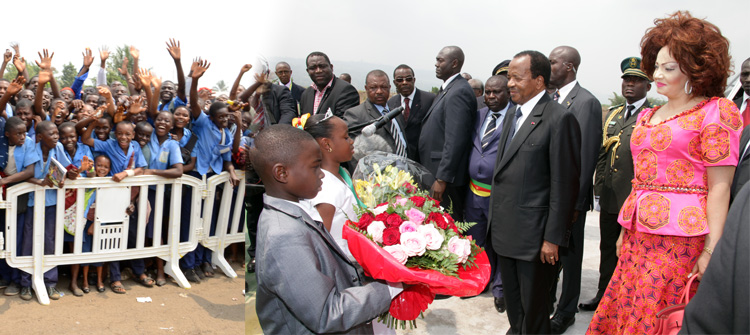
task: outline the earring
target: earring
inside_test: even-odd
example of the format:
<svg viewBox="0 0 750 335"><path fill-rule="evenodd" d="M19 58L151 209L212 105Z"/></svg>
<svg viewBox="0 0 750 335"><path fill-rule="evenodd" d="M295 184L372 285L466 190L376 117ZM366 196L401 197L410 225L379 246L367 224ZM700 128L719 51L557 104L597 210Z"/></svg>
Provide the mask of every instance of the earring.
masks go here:
<svg viewBox="0 0 750 335"><path fill-rule="evenodd" d="M328 152L332 152L332 149L329 145L327 149Z"/></svg>
<svg viewBox="0 0 750 335"><path fill-rule="evenodd" d="M685 87L684 90L687 95L690 95L692 93L693 89L692 85L689 85L689 81L686 81ZM689 90L688 88L689 86Z"/></svg>

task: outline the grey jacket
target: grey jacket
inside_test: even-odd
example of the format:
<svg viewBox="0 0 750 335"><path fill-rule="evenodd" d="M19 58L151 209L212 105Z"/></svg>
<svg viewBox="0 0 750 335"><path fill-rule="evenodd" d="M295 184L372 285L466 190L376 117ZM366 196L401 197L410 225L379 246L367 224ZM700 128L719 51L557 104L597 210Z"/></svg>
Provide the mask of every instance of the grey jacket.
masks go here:
<svg viewBox="0 0 750 335"><path fill-rule="evenodd" d="M256 298L256 309L261 326L266 334L352 333L357 334L372 333L371 320L388 309L390 302L390 297L387 285L375 282L364 285L356 267L350 262L321 223L316 222L297 205L264 194L264 208L260 216L257 235L256 260L256 274L258 286Z"/></svg>

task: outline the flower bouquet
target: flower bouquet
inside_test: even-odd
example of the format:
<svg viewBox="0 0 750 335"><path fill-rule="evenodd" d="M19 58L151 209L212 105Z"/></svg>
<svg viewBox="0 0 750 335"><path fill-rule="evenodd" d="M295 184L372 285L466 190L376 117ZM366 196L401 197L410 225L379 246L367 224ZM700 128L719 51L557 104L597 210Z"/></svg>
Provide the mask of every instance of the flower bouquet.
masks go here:
<svg viewBox="0 0 750 335"><path fill-rule="evenodd" d="M369 276L391 282L400 282L411 285L392 300L389 312L380 317L390 326L400 326L404 329L407 322L413 327L417 318L433 300L436 294L459 296L474 296L483 291L490 277L490 267L486 254L471 238L462 236L474 223L457 222L433 199L415 186L409 174L390 165L381 171L376 164L374 171L367 180L356 180L355 187L358 196L367 207L357 209L358 222L349 221L343 230L343 238L347 240L350 251Z"/></svg>

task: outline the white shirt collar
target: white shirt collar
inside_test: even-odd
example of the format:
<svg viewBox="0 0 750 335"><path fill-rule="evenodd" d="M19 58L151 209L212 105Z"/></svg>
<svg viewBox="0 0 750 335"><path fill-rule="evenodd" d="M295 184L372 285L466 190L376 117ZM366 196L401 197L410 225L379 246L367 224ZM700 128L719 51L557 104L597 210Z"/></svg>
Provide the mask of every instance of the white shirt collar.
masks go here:
<svg viewBox="0 0 750 335"><path fill-rule="evenodd" d="M547 94L545 90L542 91L525 103L516 107L521 109L522 114L521 118L517 120L516 129L520 129L520 128L525 120L532 111L538 102L544 94Z"/></svg>
<svg viewBox="0 0 750 335"><path fill-rule="evenodd" d="M292 204L299 207L301 209L306 213L314 220L319 222L323 222L322 218L316 208L313 206L311 201L307 199L300 199L299 202L294 202L287 200L271 196L264 194L264 197L268 197L272 198Z"/></svg>
<svg viewBox="0 0 750 335"><path fill-rule="evenodd" d="M290 88L292 84L292 80L291 80L286 84L281 84L284 86L288 88Z"/></svg>
<svg viewBox="0 0 750 335"><path fill-rule="evenodd" d="M557 89L560 96L558 99L558 103L562 104L562 103L573 88L577 83L577 80L574 79L574 80L567 84L561 88Z"/></svg>
<svg viewBox="0 0 750 335"><path fill-rule="evenodd" d="M647 98L648 97L645 97L641 99L632 104L632 105L636 107L633 110L635 111L639 109L645 102ZM626 102L626 107L631 104L627 104Z"/></svg>
<svg viewBox="0 0 750 335"><path fill-rule="evenodd" d="M747 101L750 97L746 92L744 93L743 94L743 99L740 106L739 107L738 105L739 111L741 114L745 109L747 105L748 101Z"/></svg>
<svg viewBox="0 0 750 335"><path fill-rule="evenodd" d="M415 87L409 96L406 96L400 95L401 100L401 104L403 107L405 98L408 98L409 100L409 108L411 108L417 88Z"/></svg>
<svg viewBox="0 0 750 335"><path fill-rule="evenodd" d="M441 86L441 87L444 91L445 89L449 83L453 81L456 77L460 75L460 73L457 73L447 79Z"/></svg>

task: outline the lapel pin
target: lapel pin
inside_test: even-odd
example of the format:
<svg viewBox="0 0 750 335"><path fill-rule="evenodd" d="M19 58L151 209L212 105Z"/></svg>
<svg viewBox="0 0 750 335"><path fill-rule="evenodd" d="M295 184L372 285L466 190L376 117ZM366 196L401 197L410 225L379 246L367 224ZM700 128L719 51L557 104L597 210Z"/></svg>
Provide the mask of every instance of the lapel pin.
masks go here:
<svg viewBox="0 0 750 335"><path fill-rule="evenodd" d="M570 106L571 104L569 100L567 103L567 106Z"/></svg>
<svg viewBox="0 0 750 335"><path fill-rule="evenodd" d="M532 121L531 124L532 126L536 124L536 123Z"/></svg>

